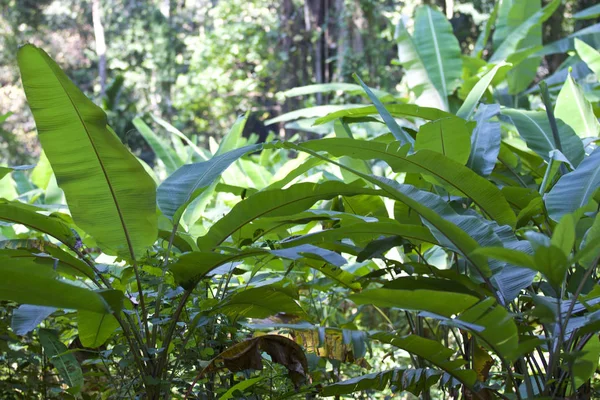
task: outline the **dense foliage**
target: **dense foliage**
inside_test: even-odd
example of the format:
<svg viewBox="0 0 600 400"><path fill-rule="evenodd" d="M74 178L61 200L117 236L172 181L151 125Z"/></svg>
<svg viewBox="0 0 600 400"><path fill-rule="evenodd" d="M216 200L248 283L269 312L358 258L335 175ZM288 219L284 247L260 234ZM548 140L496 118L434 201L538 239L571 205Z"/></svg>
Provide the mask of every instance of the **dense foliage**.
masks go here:
<svg viewBox="0 0 600 400"><path fill-rule="evenodd" d="M400 19L393 34L404 75L401 94L369 87L377 78L355 73L355 83L325 83L294 88L284 94L290 98L329 96L337 103L298 109L271 119L266 125L283 124L304 133L286 140L243 135L249 112L238 118L219 143L203 148L167 121L172 111L118 122L134 126L157 158L154 169L131 153L108 124L108 113L91 101L43 49L27 43L16 53L20 75L44 153L36 166L0 167L0 301L0 395L4 398L310 398L320 397L381 398L392 395L470 399L597 398L600 394L596 372L600 355L598 266L600 258L599 42L596 25L542 46L542 26L561 8L561 0L546 2L498 1L467 56L445 15L432 6L417 7L412 20ZM556 54L567 57L551 75L539 77L543 56ZM598 17L600 8L596 5L574 16L578 19ZM154 64L155 73L169 73Z"/></svg>

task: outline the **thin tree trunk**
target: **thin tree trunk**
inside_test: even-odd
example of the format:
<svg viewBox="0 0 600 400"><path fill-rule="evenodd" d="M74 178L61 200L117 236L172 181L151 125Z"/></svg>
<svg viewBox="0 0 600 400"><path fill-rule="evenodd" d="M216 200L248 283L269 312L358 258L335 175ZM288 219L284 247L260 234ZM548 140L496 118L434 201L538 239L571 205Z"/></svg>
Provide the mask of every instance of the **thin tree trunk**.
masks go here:
<svg viewBox="0 0 600 400"><path fill-rule="evenodd" d="M103 98L106 92L107 68L106 51L106 46L104 30L101 20L101 11L100 0L92 0L92 14L94 34L95 35L96 51L98 58L98 68L100 83L100 93Z"/></svg>

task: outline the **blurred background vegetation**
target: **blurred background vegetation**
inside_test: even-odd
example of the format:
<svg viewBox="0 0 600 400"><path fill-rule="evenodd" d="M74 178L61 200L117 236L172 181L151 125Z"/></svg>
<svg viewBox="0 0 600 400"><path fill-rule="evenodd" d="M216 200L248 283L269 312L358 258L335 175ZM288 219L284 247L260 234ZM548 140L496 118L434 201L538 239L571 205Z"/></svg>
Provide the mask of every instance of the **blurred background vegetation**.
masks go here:
<svg viewBox="0 0 600 400"><path fill-rule="evenodd" d="M136 116L152 114L163 118L206 147L209 137L217 139L225 134L240 113L251 111L247 135L253 132L264 138L270 129L280 136L289 135L282 126L272 125L265 127L264 121L286 112L307 106L347 101L343 96L319 95L287 98L282 94L285 90L315 83L352 82L350 75L356 71L371 86L399 92L402 69L393 62L397 57L393 36L395 22L422 3L438 6L450 19L464 52L470 51L494 4L492 0L409 0L405 1L383 0L0 0L0 122L0 163L12 165L35 162L39 152L33 120L26 105L17 70L15 56L19 45L29 42L44 48L67 72L80 88L107 111L110 124L135 153L151 163L153 155L130 121ZM598 23L597 19L573 21L569 16L594 4L596 0L567 0L543 28L543 43L551 42L585 26ZM539 75L546 75L561 64L565 54L546 56Z"/></svg>

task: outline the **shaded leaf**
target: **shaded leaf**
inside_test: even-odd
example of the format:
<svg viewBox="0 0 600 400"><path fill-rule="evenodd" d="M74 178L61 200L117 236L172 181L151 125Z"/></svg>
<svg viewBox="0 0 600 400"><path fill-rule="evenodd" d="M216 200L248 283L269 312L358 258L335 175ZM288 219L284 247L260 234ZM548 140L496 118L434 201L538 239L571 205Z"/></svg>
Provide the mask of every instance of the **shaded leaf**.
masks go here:
<svg viewBox="0 0 600 400"><path fill-rule="evenodd" d="M58 371L61 378L69 387L75 389L76 393L80 391L84 383L83 373L79 364L73 353L69 353L67 348L60 340L54 331L47 329L39 329L38 333L40 342L47 356Z"/></svg>
<svg viewBox="0 0 600 400"><path fill-rule="evenodd" d="M500 149L501 139L501 128L499 122L490 121L490 119L500 113L500 109L499 105L485 105L481 104L474 117L477 124L471 136L471 151L466 166L480 175L486 177L491 174L497 161Z"/></svg>
<svg viewBox="0 0 600 400"><path fill-rule="evenodd" d="M56 310L54 307L40 306L24 304L15 309L12 314L11 329L18 335L25 335L32 331L44 320Z"/></svg>
<svg viewBox="0 0 600 400"><path fill-rule="evenodd" d="M549 121L545 112L541 111L526 111L518 109L503 109L502 114L507 116L511 119L518 131L520 136L526 141L528 147L536 153L546 161L550 161L550 152L558 149L553 137ZM562 152L572 164L573 166L577 166L583 159L585 155L582 142L572 129L566 124L560 120L557 121L559 136L561 140Z"/></svg>
<svg viewBox="0 0 600 400"><path fill-rule="evenodd" d="M90 348L97 348L103 345L115 332L120 325L114 316L110 314L102 314L83 310L79 310L77 316L77 325L79 334L79 338L83 346Z"/></svg>
<svg viewBox="0 0 600 400"><path fill-rule="evenodd" d="M426 150L430 150L442 154L446 157L463 165L467 162L471 149L471 134L473 125L460 118L453 117L440 119L425 124L420 127L414 147L415 151Z"/></svg>
<svg viewBox="0 0 600 400"><path fill-rule="evenodd" d="M558 221L565 215L572 213L578 209L587 205L600 186L600 148L596 148L588 157L587 156L575 170L561 177L545 198L545 202L548 214L553 220Z"/></svg>

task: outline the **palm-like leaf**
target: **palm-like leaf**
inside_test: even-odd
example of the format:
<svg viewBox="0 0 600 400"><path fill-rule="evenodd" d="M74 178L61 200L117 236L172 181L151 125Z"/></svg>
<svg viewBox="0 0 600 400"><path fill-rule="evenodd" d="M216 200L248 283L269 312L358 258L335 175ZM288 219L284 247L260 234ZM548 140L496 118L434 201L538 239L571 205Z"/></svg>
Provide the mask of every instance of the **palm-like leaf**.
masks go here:
<svg viewBox="0 0 600 400"><path fill-rule="evenodd" d="M35 119L41 143L56 175L58 184L64 191L75 223L96 239L105 251L128 255L133 258L157 239L157 229L155 183L134 156L123 145L107 123L106 114L86 97L69 79L56 63L42 50L32 45L25 45L18 51L18 60L25 92Z"/></svg>

